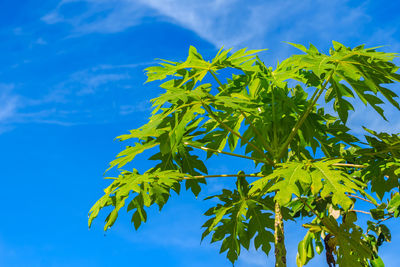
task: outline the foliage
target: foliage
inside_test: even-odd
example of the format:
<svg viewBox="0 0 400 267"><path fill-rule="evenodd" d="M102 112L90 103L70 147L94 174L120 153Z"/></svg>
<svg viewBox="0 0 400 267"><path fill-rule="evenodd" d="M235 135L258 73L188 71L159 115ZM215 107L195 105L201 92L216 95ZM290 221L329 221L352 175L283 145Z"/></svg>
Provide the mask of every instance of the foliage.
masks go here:
<svg viewBox="0 0 400 267"><path fill-rule="evenodd" d="M298 246L297 265L303 266L324 249L329 266L384 266L377 249L386 241L390 241L390 231L384 223L388 219L400 217L399 177L400 171L400 134L378 133L366 128L365 143L351 133L346 124L349 112L355 110L349 99L353 98L371 107L386 120L382 105L385 101L400 110L396 93L384 86L400 81L399 69L392 61L397 55L362 46L349 48L335 41L328 54L324 54L312 45L308 48L297 44L291 44L304 53L287 58L275 68L266 66L256 54L263 50L220 50L211 61L204 60L194 47L190 47L187 59L183 62L162 61L159 66L147 68L148 81L164 81L160 86L165 92L153 100L153 111L148 123L117 138L122 141L134 139L136 143L119 153L109 166L121 168L133 160L135 156L147 150L155 152L149 159L156 161L155 166L141 174L136 170L121 172L104 191L104 196L98 200L89 213L89 227L101 209L110 206L111 210L105 221L105 231L113 225L121 208L127 205L127 211L133 211L132 220L136 229L147 220L146 209L156 203L161 211L173 191L179 194L182 182L197 197L208 178L236 177L236 188L222 190L221 194L207 197L218 201L204 214L210 218L204 223L203 239L210 234L212 242L221 242L221 253L226 251L227 258L233 263L237 260L242 248L249 249L251 243L266 254L275 246L276 266L286 266L283 229L283 220L311 220L302 226L309 230ZM193 150L205 150L207 159L219 154L253 160L256 172L248 175L239 170L237 174L208 174L204 161ZM335 113L331 114L316 104L320 98L331 104ZM371 216L366 226L357 222L357 215L360 211ZM222 82L217 75L221 72L232 74ZM247 177L257 178L250 184Z"/></svg>

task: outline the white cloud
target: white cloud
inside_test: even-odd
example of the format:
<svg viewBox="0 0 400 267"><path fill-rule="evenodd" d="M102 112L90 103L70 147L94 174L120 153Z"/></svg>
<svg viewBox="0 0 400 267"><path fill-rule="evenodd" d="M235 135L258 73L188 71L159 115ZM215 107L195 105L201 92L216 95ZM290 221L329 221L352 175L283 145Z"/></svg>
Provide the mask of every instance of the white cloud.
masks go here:
<svg viewBox="0 0 400 267"><path fill-rule="evenodd" d="M70 126L75 125L78 123L68 121L63 118L62 114L66 112L65 110L55 108L51 108L49 109L43 109L39 111L35 112L20 112L16 113L14 117L10 122L11 123L31 123L50 124L64 126ZM67 111L71 113L74 111Z"/></svg>
<svg viewBox="0 0 400 267"><path fill-rule="evenodd" d="M150 101L141 101L143 102L139 102L135 105L121 105L120 108L120 115L128 115L135 112L144 112L151 111L151 105Z"/></svg>
<svg viewBox="0 0 400 267"><path fill-rule="evenodd" d="M0 84L0 123L5 122L9 119L13 117L17 111L19 97L11 92L14 87L14 85L10 84Z"/></svg>
<svg viewBox="0 0 400 267"><path fill-rule="evenodd" d="M224 46L228 47L246 45L254 48L274 46L281 41L303 41L311 38L326 41L333 39L343 39L359 37L360 28L366 25L370 19L363 6L353 7L345 0L323 1L297 1L293 0L283 1L205 0L201 1L183 0L122 0L118 1L94 0L64 0L52 11L41 18L47 23L52 24L64 22L71 25L74 34L100 33L112 33L124 31L128 28L139 24L147 17L154 17L171 22L194 32L217 47ZM74 15L68 15L67 8L76 10Z"/></svg>
<svg viewBox="0 0 400 267"><path fill-rule="evenodd" d="M90 122L106 122L110 120L115 121L115 116L120 115L127 115L134 112L145 112L150 109L150 105L148 101L143 101L136 105L126 104L128 98L135 95L134 90L129 90L134 83L131 76L135 69L151 64L149 62L143 62L135 64L126 64L118 65L102 64L89 68L76 71L72 73L63 80L54 84L48 85L44 88L41 88L42 94L35 97L29 97L15 94L13 89L14 85L0 84L0 133L10 130L17 124L30 123L52 124L65 126L69 126L79 124L84 124ZM122 104L119 95L127 95L127 98L122 98Z"/></svg>
<svg viewBox="0 0 400 267"><path fill-rule="evenodd" d="M142 62L130 64L121 64L117 65L103 64L98 65L91 68L92 71L105 70L127 69L131 69L152 65L157 63L154 61L149 61L147 62Z"/></svg>
<svg viewBox="0 0 400 267"><path fill-rule="evenodd" d="M396 33L396 25L392 24L383 28L371 27L372 15L368 14L368 2L358 6L350 5L348 0L316 1L307 0L303 1L281 1L207 0L200 1L184 0L111 0L62 0L55 9L41 19L47 23L66 23L72 25L72 35L78 35L92 33L112 33L121 32L133 26L140 24L147 17L153 17L178 25L194 32L217 47L248 46L252 48L259 48L269 47L274 50L265 56L271 62L286 57L292 48L280 44L280 40L303 43L307 41L317 42L318 45L326 48L332 38L345 43L352 42L356 44L363 42L373 46L385 44L391 44L390 51L400 49L400 43ZM382 123L378 116L371 112L369 117L351 113L349 120L351 124L363 125L394 131L399 130L400 124L395 111L390 110L389 118L392 124ZM114 81L127 78L116 74L101 76L87 76L83 81L84 87L79 94L88 94L93 93L96 86L104 83L108 80ZM130 109L126 108L121 114L129 113ZM364 34L367 28L370 33L368 37ZM364 109L360 106L357 111Z"/></svg>
<svg viewBox="0 0 400 267"><path fill-rule="evenodd" d="M0 84L0 134L7 132L13 129L13 125L10 125L10 121L16 116L18 109L18 108L20 101L20 97L12 92L15 85L11 84Z"/></svg>
<svg viewBox="0 0 400 267"><path fill-rule="evenodd" d="M94 94L96 89L103 85L113 82L122 80L129 79L129 75L125 74L90 74L83 72L85 73L75 73L72 77L71 81L74 82L78 82L82 85L82 89L75 93L79 96L90 94Z"/></svg>
<svg viewBox="0 0 400 267"><path fill-rule="evenodd" d="M47 43L47 41L46 41L42 38L41 37L39 38L35 41L36 44L41 45L46 45Z"/></svg>
<svg viewBox="0 0 400 267"><path fill-rule="evenodd" d="M21 27L16 27L18 28L14 28L13 31L14 35L16 35L17 36L22 34L23 32Z"/></svg>
<svg viewBox="0 0 400 267"><path fill-rule="evenodd" d="M53 85L48 95L38 101L40 103L46 102L65 103L70 101L71 96L78 96L93 95L102 91L107 90L107 86L112 84L114 87L117 82L130 80L132 78L129 72L129 69L133 69L148 63L139 63L137 64L113 65L98 65L91 68L84 69L71 73L65 80Z"/></svg>
<svg viewBox="0 0 400 267"><path fill-rule="evenodd" d="M49 24L53 24L61 22L65 22L72 25L74 28L73 30L75 35L78 35L88 33L113 33L122 31L129 27L139 24L143 18L152 12L146 6L135 3L138 1L124 0L120 1L112 0L86 0L82 1L76 0L63 0L58 5L56 9L42 17L43 21ZM83 12L69 16L65 10L69 8L72 9L83 9Z"/></svg>
<svg viewBox="0 0 400 267"><path fill-rule="evenodd" d="M393 49L400 47L400 42L396 35L397 25L392 23L383 29L371 24L373 16L368 13L368 3L364 3L357 6L351 5L349 0L315 1L310 0L300 1L293 0L283 1L267 1L257 0L253 1L237 0L205 0L199 1L185 0L62 0L54 10L42 17L43 21L49 24L66 23L72 26L71 36L93 33L117 33L142 23L146 18L151 17L178 25L192 31L218 48L222 46L238 48L244 46L254 49L259 48L269 48L273 51L266 54L266 58L272 63L289 55L292 48L287 45L282 45L281 41L304 43L310 42L317 43L318 47L328 48L332 39L343 42L349 45L357 45L365 42L373 46L391 44Z"/></svg>

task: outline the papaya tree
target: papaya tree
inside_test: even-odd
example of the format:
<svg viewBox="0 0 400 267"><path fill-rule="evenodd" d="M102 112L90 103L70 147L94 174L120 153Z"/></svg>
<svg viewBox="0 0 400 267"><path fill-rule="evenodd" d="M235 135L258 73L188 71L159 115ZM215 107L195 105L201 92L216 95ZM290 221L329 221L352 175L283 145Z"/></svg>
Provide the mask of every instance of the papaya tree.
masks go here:
<svg viewBox="0 0 400 267"><path fill-rule="evenodd" d="M399 111L400 106L393 88L399 87L400 75L396 73L399 67L393 62L397 54L377 51L378 48L365 48L363 44L352 49L334 41L333 47L325 54L311 44L308 49L302 45L291 44L302 52L291 56L274 67L268 66L256 55L263 50L220 50L211 61L204 60L194 47L190 47L187 59L183 62L162 60L159 66L146 68L147 82L158 81L165 92L152 100L153 110L147 124L118 137L119 141L127 141L129 145L109 164L119 169L119 174L104 191L104 195L94 204L89 213L89 227L102 208L111 207L105 221L104 231L116 222L119 212L124 206L132 215L132 222L137 230L147 219L147 209L155 204L161 210L173 192L179 194L183 184L196 197L207 184L207 180L230 177L236 180L235 188L224 188L220 194L205 197L214 200L205 214L204 231L201 238L211 236L211 242L221 243L220 253L225 253L233 265L242 250L252 246L268 255L274 246L275 266L287 266L284 221L301 221L308 232L298 246L297 266L305 266L318 253L324 252L328 266L384 266L377 249L391 238L390 229L384 224L389 220L398 218L400 211L399 179L400 175L400 134L384 133L365 128L365 137L353 134L347 123L349 111L355 112L353 105L358 101L373 109L386 121L382 104L392 105ZM253 161L255 171L247 174L238 166L232 166L233 174L212 174L207 171L207 162L216 155L240 158L246 166ZM148 170L120 170L145 150L155 153L148 159L154 161L154 166ZM368 214L369 220L357 220L360 213Z"/></svg>

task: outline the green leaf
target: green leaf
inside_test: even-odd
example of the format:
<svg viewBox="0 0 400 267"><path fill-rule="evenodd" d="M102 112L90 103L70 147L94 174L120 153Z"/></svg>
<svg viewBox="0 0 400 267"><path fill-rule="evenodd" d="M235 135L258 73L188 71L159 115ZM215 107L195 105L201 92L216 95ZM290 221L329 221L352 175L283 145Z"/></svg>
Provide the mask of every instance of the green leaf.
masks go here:
<svg viewBox="0 0 400 267"><path fill-rule="evenodd" d="M379 257L376 258L370 261L372 267L383 267L385 266L383 260Z"/></svg>
<svg viewBox="0 0 400 267"><path fill-rule="evenodd" d="M340 162L340 160L332 160L328 161L313 162L312 166L313 171L311 173L313 181L317 180L321 180L323 183L323 187L321 193L321 197L325 198L332 195L332 203L336 205L341 205L345 210L349 209L352 204L352 202L350 198L345 195L348 193L354 193L354 189L363 192L362 188L357 184L354 178L353 178L342 170L337 170L332 167L332 164Z"/></svg>
<svg viewBox="0 0 400 267"><path fill-rule="evenodd" d="M363 266L362 262L366 260L372 258L372 254L365 242L362 238L362 229L361 229L353 223L357 220L355 212L348 212L343 222L340 226L332 216L323 218L322 222L328 232L332 234L336 238L337 242L338 250L338 256L337 263L341 266Z"/></svg>
<svg viewBox="0 0 400 267"><path fill-rule="evenodd" d="M308 52L306 51L308 51L306 47L300 44L296 44L289 42L284 42L291 45L306 53Z"/></svg>
<svg viewBox="0 0 400 267"><path fill-rule="evenodd" d="M104 229L105 231L114 224L118 216L118 213L121 208L125 206L126 199L133 193L136 197L128 204L128 211L136 209L136 210L132 218L135 228L139 228L141 221L147 221L147 216L144 210L144 206L148 207L154 204L158 204L160 211L169 198L171 189L179 194L179 183L184 178L189 176L189 175L173 171L153 171L151 170L141 175L135 169L133 172L123 171L118 177L114 179L112 183L105 191L105 195L98 201L94 205L89 212L89 228L93 220L93 219L97 217L100 210L107 206L111 206L114 208L107 217Z"/></svg>
<svg viewBox="0 0 400 267"><path fill-rule="evenodd" d="M374 218L372 219L379 220L384 218L384 214L385 214L384 210L380 209L372 209L370 210L371 216Z"/></svg>
<svg viewBox="0 0 400 267"><path fill-rule="evenodd" d="M400 197L399 193L396 193L390 200L389 204L387 209L388 209L389 212L393 212L395 217L398 217L400 212Z"/></svg>
<svg viewBox="0 0 400 267"><path fill-rule="evenodd" d="M245 178L238 178L237 186L237 190L232 191L228 190L223 190L222 194L209 197L206 199L218 198L220 202L216 206L209 209L205 214L207 216L212 216L212 218L205 222L203 227L207 229L203 232L202 239L212 233L211 242L215 242L222 241L220 253L227 251L227 257L233 264L241 253L241 246L249 250L251 238L253 239L255 248L257 249L261 248L264 253L268 254L271 248L270 243L274 243L274 237L271 232L274 228L274 222L271 216L272 214L265 208L274 204L271 198L255 199L250 198L247 194L248 190L248 185L244 180L242 183L238 181Z"/></svg>
<svg viewBox="0 0 400 267"><path fill-rule="evenodd" d="M304 168L304 163L286 163L284 169L279 172L279 176L285 180L283 180L275 183L268 191L280 190L276 194L276 200L283 205L288 203L291 199L293 194L300 197L300 191L298 185L299 182L303 182L305 184L310 184L311 180L310 174Z"/></svg>
<svg viewBox="0 0 400 267"><path fill-rule="evenodd" d="M301 267L302 266L306 265L314 256L314 252L313 235L309 232L305 235L304 239L299 242L298 247L298 251L296 260L297 266Z"/></svg>
<svg viewBox="0 0 400 267"><path fill-rule="evenodd" d="M354 178L347 174L342 170L333 168L333 164L340 162L342 160L326 160L328 161L304 162L291 162L280 164L281 167L275 170L267 176L256 181L251 184L250 194L254 195L260 192L264 192L264 189L270 180L276 180L274 185L267 190L270 192L278 190L275 199L282 205L286 205L291 199L293 195L300 197L302 192L307 192L309 189L315 195L319 193L322 198L332 197L332 203L336 205L340 205L347 210L353 202L346 194L352 193L356 190L363 192L362 188L356 182Z"/></svg>
<svg viewBox="0 0 400 267"><path fill-rule="evenodd" d="M110 163L110 167L105 171L107 171L114 167L118 165L118 169L122 167L133 160L135 157L137 155L148 149L155 147L158 143L154 140L141 144L142 143L136 143L135 146L131 147L127 147L126 149L122 151L116 156L117 158L111 162Z"/></svg>

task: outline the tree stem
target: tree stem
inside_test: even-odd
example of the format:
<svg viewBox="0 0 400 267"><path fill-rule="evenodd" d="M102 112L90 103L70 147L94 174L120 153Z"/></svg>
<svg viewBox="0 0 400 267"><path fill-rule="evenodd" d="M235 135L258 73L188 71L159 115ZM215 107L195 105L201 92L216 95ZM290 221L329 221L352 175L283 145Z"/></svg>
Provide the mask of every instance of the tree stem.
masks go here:
<svg viewBox="0 0 400 267"><path fill-rule="evenodd" d="M284 239L284 226L282 217L281 208L278 202L275 202L275 255L275 266L278 267L286 267L286 249Z"/></svg>
<svg viewBox="0 0 400 267"><path fill-rule="evenodd" d="M362 197L356 195L348 194L347 196L351 198L356 198L364 201L369 203L373 205L376 205L371 201Z"/></svg>
<svg viewBox="0 0 400 267"><path fill-rule="evenodd" d="M219 80L214 72L215 71L210 70L209 71L217 82L221 88L222 90L223 85L220 80Z"/></svg>
<svg viewBox="0 0 400 267"><path fill-rule="evenodd" d="M346 167L361 168L365 168L368 166L356 164L339 163L334 163L336 164L332 164L332 166Z"/></svg>
<svg viewBox="0 0 400 267"><path fill-rule="evenodd" d="M361 213L370 215L372 213L361 210L350 209L349 212L351 211Z"/></svg>
<svg viewBox="0 0 400 267"><path fill-rule="evenodd" d="M230 177L238 177L238 174L221 174L219 175L202 175L186 177L182 178L182 180L203 179L206 178L213 178ZM249 177L253 177L260 178L265 176L254 174L240 174L240 176Z"/></svg>
<svg viewBox="0 0 400 267"><path fill-rule="evenodd" d="M238 154L227 152L215 149L209 148L202 146L197 146L192 144L188 142L184 142L184 144L192 147L206 151L209 151L222 154L238 157L252 160L254 161L268 163L269 165L269 162L263 159L259 159Z"/></svg>

